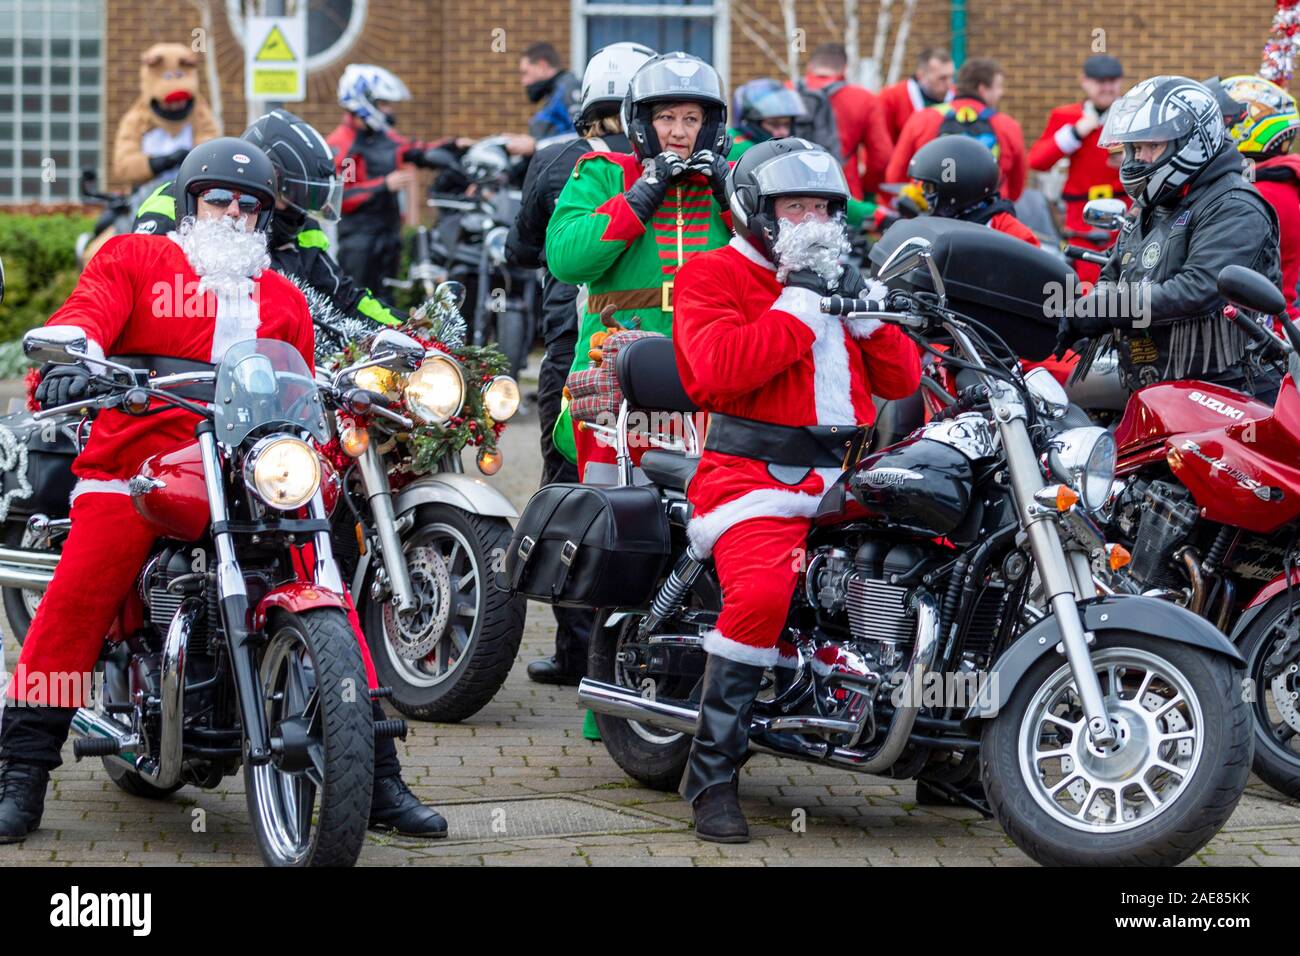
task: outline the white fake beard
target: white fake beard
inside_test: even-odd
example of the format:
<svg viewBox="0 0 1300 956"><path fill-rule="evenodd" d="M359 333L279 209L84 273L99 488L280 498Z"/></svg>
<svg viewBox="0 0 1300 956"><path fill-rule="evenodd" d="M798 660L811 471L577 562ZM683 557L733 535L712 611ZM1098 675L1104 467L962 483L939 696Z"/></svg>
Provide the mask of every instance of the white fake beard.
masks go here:
<svg viewBox="0 0 1300 956"><path fill-rule="evenodd" d="M195 273L200 276L200 292L251 295L253 291L253 279L271 265L265 233L259 231L245 232L237 220L223 216L218 218L197 220L193 217L184 217L169 237L181 247Z"/></svg>
<svg viewBox="0 0 1300 956"><path fill-rule="evenodd" d="M842 219L835 218L823 222L807 221L795 224L785 221L780 222L776 241L773 248L777 267L776 279L782 283L791 272L812 271L832 283L838 280L842 271L839 259L851 250Z"/></svg>

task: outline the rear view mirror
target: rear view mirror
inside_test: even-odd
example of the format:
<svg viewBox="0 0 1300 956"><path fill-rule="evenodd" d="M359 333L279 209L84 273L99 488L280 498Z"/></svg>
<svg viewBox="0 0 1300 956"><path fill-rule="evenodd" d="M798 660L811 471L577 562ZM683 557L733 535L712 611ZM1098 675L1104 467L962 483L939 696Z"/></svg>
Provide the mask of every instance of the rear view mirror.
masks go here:
<svg viewBox="0 0 1300 956"><path fill-rule="evenodd" d="M375 335L370 348L370 362L393 371L402 372L418 368L425 355L425 348L418 341L407 335L392 329L384 329Z"/></svg>
<svg viewBox="0 0 1300 956"><path fill-rule="evenodd" d="M49 362L57 364L73 364L87 357L87 336L83 330L74 326L46 326L30 330L23 335L22 346L24 355L34 363Z"/></svg>
<svg viewBox="0 0 1300 956"><path fill-rule="evenodd" d="M1244 266L1234 264L1227 266L1218 274L1217 287L1220 294L1227 302L1245 309L1270 315L1279 315L1285 311L1286 301L1280 290L1265 276Z"/></svg>
<svg viewBox="0 0 1300 956"><path fill-rule="evenodd" d="M1127 214L1127 207L1122 199L1097 199L1089 201L1084 205L1083 216L1085 223L1096 228L1111 231L1118 230Z"/></svg>

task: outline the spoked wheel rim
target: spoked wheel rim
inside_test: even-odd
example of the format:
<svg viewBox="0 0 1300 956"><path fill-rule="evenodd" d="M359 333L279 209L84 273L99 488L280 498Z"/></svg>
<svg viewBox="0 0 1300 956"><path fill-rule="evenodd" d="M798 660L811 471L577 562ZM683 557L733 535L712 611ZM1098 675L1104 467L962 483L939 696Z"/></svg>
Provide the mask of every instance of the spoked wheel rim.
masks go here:
<svg viewBox="0 0 1300 956"><path fill-rule="evenodd" d="M1146 825L1178 801L1199 768L1204 747L1205 725L1199 698L1186 676L1163 657L1133 648L1110 648L1095 653L1093 661L1117 738L1116 743L1101 749L1089 738L1079 696L1068 664L1055 671L1032 698L1021 722L1019 739L1020 771L1034 800L1054 820L1070 828L1096 834L1118 833Z"/></svg>
<svg viewBox="0 0 1300 956"><path fill-rule="evenodd" d="M399 619L391 601L383 606L384 646L390 664L409 685L425 688L437 686L452 678L470 654L476 623L483 612L485 575L476 551L463 532L449 524L435 523L422 528L405 545L404 552L419 605L414 613Z"/></svg>
<svg viewBox="0 0 1300 956"><path fill-rule="evenodd" d="M325 769L324 730L314 663L306 643L296 629L285 628L277 632L266 647L261 668L268 727L273 738L284 742L284 753L270 763L253 766L249 785L255 789L258 823L270 852L280 864L297 865L309 856Z"/></svg>
<svg viewBox="0 0 1300 956"><path fill-rule="evenodd" d="M36 590L22 589L21 594L22 602L30 620L34 618L44 592ZM23 535L21 549L34 549L38 537L31 529L25 529ZM52 550L47 546L38 550Z"/></svg>
<svg viewBox="0 0 1300 956"><path fill-rule="evenodd" d="M1279 668L1270 665L1269 658L1288 634L1287 612L1283 611L1271 624L1264 639L1256 642L1247 671L1254 685L1254 698L1251 706L1264 743L1279 756L1289 761L1300 762L1300 658L1296 652L1300 641L1292 644ZM1299 621L1290 627L1300 627Z"/></svg>
<svg viewBox="0 0 1300 956"><path fill-rule="evenodd" d="M628 619L616 643L614 665L615 683L619 686L649 697L655 693L655 688L643 686L638 681L636 676L627 670L625 658L625 649L627 644L634 642L637 628L641 619L640 616ZM685 735L633 720L626 719L628 726L638 737L655 746L669 746L682 739Z"/></svg>

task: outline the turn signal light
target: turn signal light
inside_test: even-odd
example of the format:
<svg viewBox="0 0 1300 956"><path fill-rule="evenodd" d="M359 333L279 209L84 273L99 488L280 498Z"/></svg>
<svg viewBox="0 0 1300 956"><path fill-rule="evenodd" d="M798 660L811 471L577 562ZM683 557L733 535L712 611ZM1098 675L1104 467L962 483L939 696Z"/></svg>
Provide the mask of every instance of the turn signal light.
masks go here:
<svg viewBox="0 0 1300 956"><path fill-rule="evenodd" d="M353 425L348 425L341 430L339 435L340 445L344 452L351 457L358 458L362 456L368 448L370 438L368 429L357 427Z"/></svg>
<svg viewBox="0 0 1300 956"><path fill-rule="evenodd" d="M1080 500L1079 495L1075 490L1064 484L1048 485L1034 494L1035 500L1040 506L1062 512L1068 511L1072 507Z"/></svg>
<svg viewBox="0 0 1300 956"><path fill-rule="evenodd" d="M1118 571L1131 563L1131 554L1124 546L1117 544L1107 545L1108 565L1111 571Z"/></svg>

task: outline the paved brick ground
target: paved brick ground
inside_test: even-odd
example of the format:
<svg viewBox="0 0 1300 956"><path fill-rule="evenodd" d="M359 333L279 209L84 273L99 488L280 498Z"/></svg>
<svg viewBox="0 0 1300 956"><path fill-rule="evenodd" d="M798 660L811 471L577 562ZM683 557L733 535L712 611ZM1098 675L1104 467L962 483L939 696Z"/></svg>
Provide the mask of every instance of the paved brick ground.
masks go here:
<svg viewBox="0 0 1300 956"><path fill-rule="evenodd" d="M434 844L372 835L360 861L367 865L747 865L850 864L880 866L1033 865L993 824L966 810L917 808L913 785L759 756L745 767L741 789L755 838L750 845L728 847L697 842L688 828L689 812L677 796L641 789L624 777L599 745L582 740L575 691L535 686L524 676L523 663L547 652L552 630L548 609L533 605L518 664L494 701L469 722L454 726L415 724L401 751L407 779L421 797L443 808L452 823L451 839ZM69 747L65 766L56 772L42 830L20 846L0 847L0 865L248 865L260 862L245 807L241 777L214 791L185 790L159 803L128 797L113 785L97 762L72 763ZM1191 864L1273 866L1300 864L1300 804L1283 801L1256 781L1223 832ZM526 418L508 433L506 466L499 478L510 497L522 503L537 476L536 418ZM17 647L7 641L7 659L12 665Z"/></svg>

